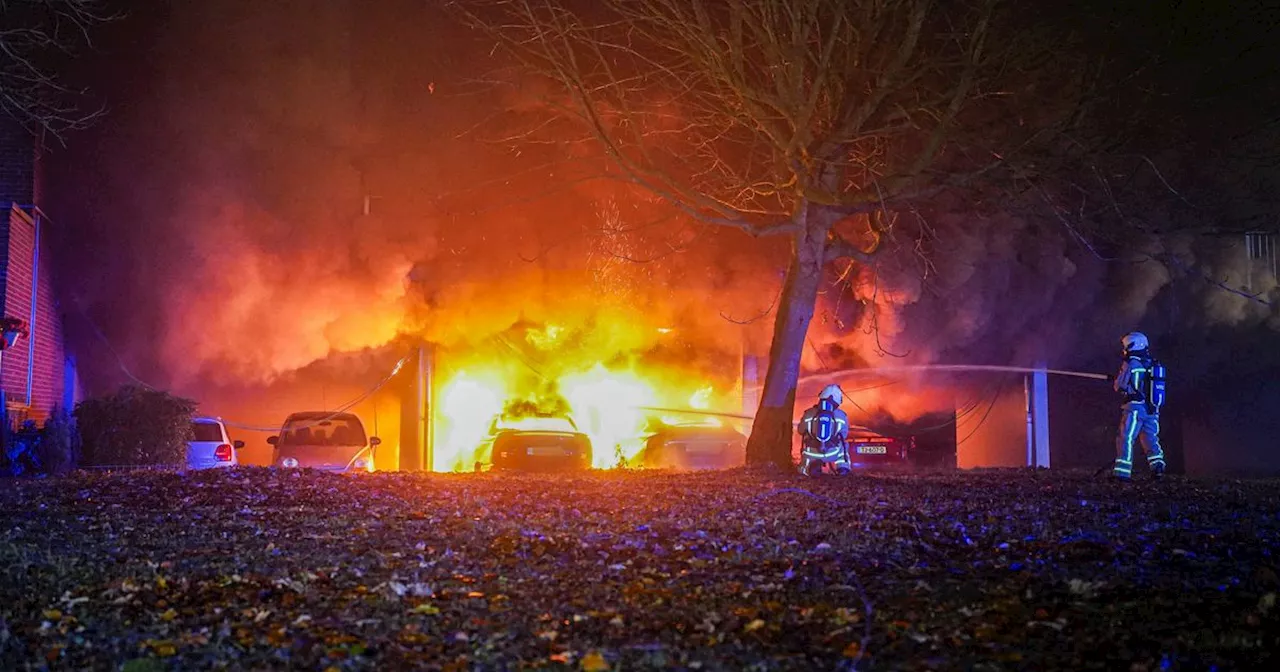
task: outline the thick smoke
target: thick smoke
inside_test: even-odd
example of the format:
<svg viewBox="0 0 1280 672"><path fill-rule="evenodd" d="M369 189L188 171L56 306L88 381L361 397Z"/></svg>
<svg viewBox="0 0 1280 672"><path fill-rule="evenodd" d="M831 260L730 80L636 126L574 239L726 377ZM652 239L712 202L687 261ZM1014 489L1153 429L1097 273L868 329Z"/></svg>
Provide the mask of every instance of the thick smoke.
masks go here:
<svg viewBox="0 0 1280 672"><path fill-rule="evenodd" d="M1026 366L1080 364L1102 354L1114 355L1119 336L1134 329L1148 329L1157 339L1167 331L1161 322L1170 306L1180 306L1179 329L1201 333L1218 327L1275 329L1279 317L1276 279L1261 262L1248 260L1242 235L1219 239L1174 237L1164 246L1154 240L1136 240L1121 256L1109 257L1077 240L1066 229L1012 215L944 212L929 217L933 250L924 257L914 245L888 251L877 267L858 269L849 289L823 300L814 340L828 344L826 351L842 365L870 364L883 366L937 363L973 363Z"/></svg>
<svg viewBox="0 0 1280 672"><path fill-rule="evenodd" d="M785 239L753 240L671 219L670 209L641 192L606 182L582 180L596 155L584 144L498 141L465 133L502 109L529 110L540 91L471 95L480 72L454 47L453 26L434 9L408 2L376 12L361 3L322 3L303 12L293 5L226 0L208 3L174 3L153 35L119 40L154 45L134 52L139 80L128 85L80 174L87 230L62 251L83 272L69 283L101 315L124 360L193 394L228 394L238 384L355 376L363 366L383 370L407 333L462 350L524 322L590 333L596 347L651 361L687 364L698 355L666 345L658 329L671 329L702 351L764 353L788 246ZM1120 334L1141 327L1163 343L1190 330L1202 336L1223 328L1280 330L1276 281L1247 259L1238 239L1206 243L1133 241L1133 250L1095 252L1057 222L939 204L917 224L903 221L903 237L875 269L853 270L851 289L834 282L821 297L804 363L810 373L855 366L953 362L1109 366ZM867 396L871 403L904 413L955 404L955 393L915 380ZM1205 276L1261 295L1269 307L1208 283ZM1193 368L1209 369L1221 354L1196 351ZM924 226L932 233L920 249L909 239ZM393 354L350 358L349 353L380 349ZM347 362L319 373L316 362Z"/></svg>
<svg viewBox="0 0 1280 672"><path fill-rule="evenodd" d="M141 80L118 92L110 133L101 132L76 178L108 181L80 215L90 229L63 249L86 272L67 277L71 292L83 298L131 369L151 381L195 396L268 383L346 352L398 347L397 337L408 334L456 346L503 331L522 319L621 330L619 324L674 329L709 348L736 352L767 334L767 318L742 327L720 316L746 320L768 310L779 285L786 241L755 242L735 232L707 231L673 219L670 209L638 191L587 177L585 144L527 145L468 130L500 108L525 109L538 91L477 88L469 80L481 74L461 56L448 56L450 24L433 8L403 6L374 13L359 3L326 3L301 14L295 6L225 1L177 5L143 37L132 31L117 42L146 44L124 68ZM663 351L652 329L643 338L619 332L617 347L628 352Z"/></svg>

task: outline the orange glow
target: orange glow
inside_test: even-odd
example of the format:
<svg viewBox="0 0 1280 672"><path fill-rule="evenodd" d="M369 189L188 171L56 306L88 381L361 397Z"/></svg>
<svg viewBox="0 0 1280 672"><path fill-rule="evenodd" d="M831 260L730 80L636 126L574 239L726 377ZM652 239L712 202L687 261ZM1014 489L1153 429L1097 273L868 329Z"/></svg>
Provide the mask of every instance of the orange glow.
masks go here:
<svg viewBox="0 0 1280 672"><path fill-rule="evenodd" d="M605 469L629 462L644 445L640 439L654 429L655 421L686 422L702 420L695 414L659 418L645 407L702 409L737 408L738 366L709 367L705 362L680 361L664 354L679 331L668 328L664 334L623 313L612 314L597 310L576 325L520 323L467 347L453 347L440 356L441 380L434 464L436 471L470 471L476 462L488 460L481 449L492 430L577 431L587 435L592 443L592 467Z"/></svg>
<svg viewBox="0 0 1280 672"><path fill-rule="evenodd" d="M714 389L705 385L691 394L678 383L678 371L664 384L662 375L646 378L633 371L613 371L597 363L587 370L570 370L557 381L558 394L541 395L534 387L507 393L508 385L497 375L476 376L461 372L443 387L441 414L437 419L441 428L436 450L435 469L442 471L467 471L480 456L477 451L491 428L514 429L528 431L574 431L573 427L590 437L593 449L592 463L595 468L607 469L632 460L643 444L637 440L647 432L652 415L641 407L663 406L680 407L686 401L695 401L704 409L709 409ZM556 407L560 401L568 408L564 415L519 415L519 413ZM662 417L663 422L673 423L701 420L697 415L685 417ZM703 424L718 425L719 419L709 418Z"/></svg>

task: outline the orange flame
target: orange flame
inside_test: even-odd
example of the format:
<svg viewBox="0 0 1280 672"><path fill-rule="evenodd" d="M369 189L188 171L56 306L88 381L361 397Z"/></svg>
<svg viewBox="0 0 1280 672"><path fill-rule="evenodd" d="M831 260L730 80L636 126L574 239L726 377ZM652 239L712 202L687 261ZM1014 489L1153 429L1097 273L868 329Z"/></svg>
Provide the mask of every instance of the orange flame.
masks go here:
<svg viewBox="0 0 1280 672"><path fill-rule="evenodd" d="M485 356L482 347L452 352L451 357L465 362L442 384L434 465L437 471L466 471L484 456L480 449L492 430L576 431L588 435L592 446L592 466L609 469L631 461L643 445L642 439L658 422L673 423L699 419L696 415L678 420L643 409L660 407L710 410L717 405L737 408L738 367L726 376L722 366L716 380L708 380L707 372L669 360L645 358L645 349L672 335L673 329L638 326L634 320L602 322L601 315L593 316L589 329L561 325L525 326L521 338L508 332L495 337L501 344L500 356Z"/></svg>

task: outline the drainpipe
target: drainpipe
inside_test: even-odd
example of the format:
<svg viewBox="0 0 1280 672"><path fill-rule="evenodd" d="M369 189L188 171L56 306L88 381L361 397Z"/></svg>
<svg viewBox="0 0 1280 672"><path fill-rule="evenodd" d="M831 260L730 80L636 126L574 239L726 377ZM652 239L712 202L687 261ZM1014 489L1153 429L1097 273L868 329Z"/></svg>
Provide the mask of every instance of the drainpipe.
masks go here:
<svg viewBox="0 0 1280 672"><path fill-rule="evenodd" d="M33 390L33 375L37 337L39 257L41 233L41 223L42 217L40 211L37 209L33 211L34 239L32 266L32 286L30 326L30 333L28 339L28 361L26 387L26 402L29 412L32 404Z"/></svg>
<svg viewBox="0 0 1280 672"><path fill-rule="evenodd" d="M1036 462L1034 422L1034 409L1032 391L1032 383L1030 373L1024 376L1024 391L1026 422L1026 466L1031 467L1037 466Z"/></svg>

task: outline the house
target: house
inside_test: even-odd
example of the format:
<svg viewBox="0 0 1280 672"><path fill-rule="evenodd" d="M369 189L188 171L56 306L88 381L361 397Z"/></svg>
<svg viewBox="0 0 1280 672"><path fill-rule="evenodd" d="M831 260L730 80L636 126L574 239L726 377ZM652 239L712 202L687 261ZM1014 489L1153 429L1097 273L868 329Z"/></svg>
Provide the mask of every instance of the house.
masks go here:
<svg viewBox="0 0 1280 672"><path fill-rule="evenodd" d="M0 116L0 212L5 219L0 231L0 293L3 297L4 314L27 321L29 335L0 356L0 387L9 428L29 419L41 422L57 407L74 406L76 389L74 370L65 348L62 312L55 297L52 277L55 272L50 258L47 231L50 223L39 206L39 142L16 121Z"/></svg>

